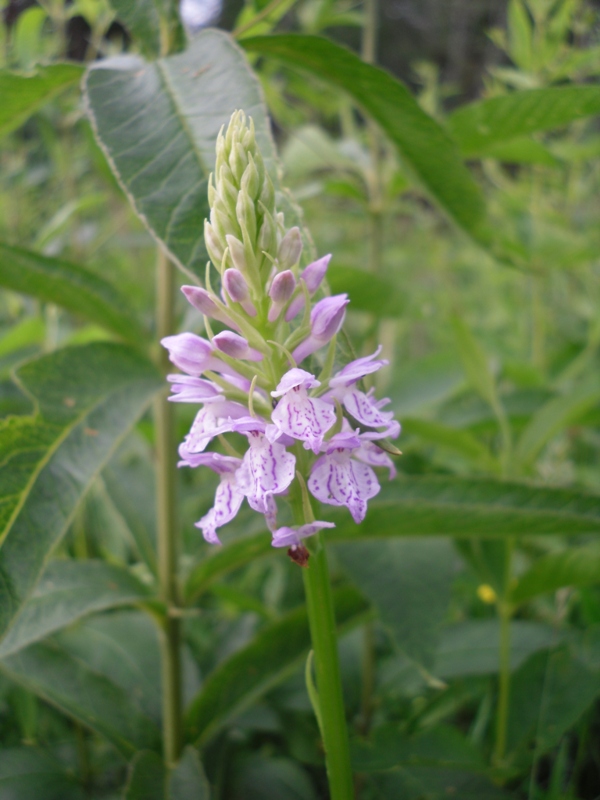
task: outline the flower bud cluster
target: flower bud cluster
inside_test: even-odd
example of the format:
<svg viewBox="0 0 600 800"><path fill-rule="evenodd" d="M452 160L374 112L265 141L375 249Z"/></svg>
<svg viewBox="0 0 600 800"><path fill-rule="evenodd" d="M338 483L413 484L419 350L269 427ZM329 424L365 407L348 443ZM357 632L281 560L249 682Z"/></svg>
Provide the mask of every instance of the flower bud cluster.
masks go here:
<svg viewBox="0 0 600 800"><path fill-rule="evenodd" d="M313 300L324 279L331 256L324 256L300 270L303 243L298 227L285 230L283 216L276 209L274 188L257 145L253 123L241 112L235 112L225 133L218 135L215 173L209 182L210 220L205 223L205 243L212 263L220 275L221 293L212 290L209 263L205 288L185 285L182 290L190 304L204 315L208 339L187 332L162 339L171 360L184 374L170 375L172 401L202 404L180 449L180 466L206 466L221 477L213 508L197 523L207 541L220 544L217 530L235 517L244 499L264 517L273 537L273 545L303 552L302 539L334 524L307 519L297 527L277 526L277 498L286 495L295 481L309 508L308 493L324 504L347 507L357 523L364 519L368 501L381 489L374 468L388 468L391 479L396 471L388 454L376 443L400 435L400 425L373 395L360 389L362 379L387 364L376 353L356 360L331 376L336 336L343 324L348 298L345 294ZM245 453L225 455L206 449L216 436L229 433L243 434L248 444ZM302 362L325 348L325 364L318 379ZM215 334L216 325L225 329Z"/></svg>

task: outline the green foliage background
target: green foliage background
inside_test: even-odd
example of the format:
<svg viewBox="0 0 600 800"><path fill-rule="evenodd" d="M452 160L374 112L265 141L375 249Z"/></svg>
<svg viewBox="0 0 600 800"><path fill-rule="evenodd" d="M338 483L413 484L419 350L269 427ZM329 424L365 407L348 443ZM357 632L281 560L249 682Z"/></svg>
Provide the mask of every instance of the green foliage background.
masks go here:
<svg viewBox="0 0 600 800"><path fill-rule="evenodd" d="M368 16L338 1L246 2L233 35L209 28L187 40L175 8L167 3L81 0L30 8L7 30L0 80L1 187L0 193L0 517L0 798L310 800L327 796L322 751L303 676L310 639L298 567L274 550L257 516L243 510L217 550L203 543L192 523L210 506L215 483L198 470L178 473L185 750L175 766L160 758L162 713L159 644L167 613L158 585L155 500L156 437L149 406L163 386L154 321L154 267L159 250L179 268L178 282L203 279L202 225L216 133L236 107L252 115L288 220L300 220L317 253L333 252L329 286L352 297L346 332L358 352L370 352L380 340L391 363L380 383L403 426L397 479L384 486L360 527L337 509L328 539L334 564L334 590L357 798L591 798L600 794L598 747L600 676L600 493L599 260L600 52L597 9L583 0L509 0L505 27L489 32L505 59L485 73L478 100L457 99L430 64L415 65L415 91L339 43L340 25L368 30ZM68 21L79 14L90 26L87 64L64 63ZM202 320L177 299L178 330L202 331ZM178 408L178 436L183 437L196 410Z"/></svg>

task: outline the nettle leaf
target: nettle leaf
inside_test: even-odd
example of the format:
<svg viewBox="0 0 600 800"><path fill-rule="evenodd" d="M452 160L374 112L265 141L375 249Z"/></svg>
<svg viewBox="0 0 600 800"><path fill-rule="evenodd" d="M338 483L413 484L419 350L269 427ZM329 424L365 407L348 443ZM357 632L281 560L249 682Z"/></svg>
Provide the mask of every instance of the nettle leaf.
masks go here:
<svg viewBox="0 0 600 800"><path fill-rule="evenodd" d="M17 73L7 70L0 70L0 96L2 100L0 107L0 136L4 135L17 128L32 114L58 94L68 87L76 84L83 73L83 69L80 65L64 63L37 67L33 74Z"/></svg>
<svg viewBox="0 0 600 800"><path fill-rule="evenodd" d="M200 691L189 706L186 716L189 736L200 743L204 743L213 736L222 725L248 707L261 695L292 672L306 656L310 647L310 634L306 610L302 606L262 629L247 646L239 650L217 667L206 679ZM349 587L334 592L334 604L338 628L344 629L362 622L369 610L368 602L355 590Z"/></svg>
<svg viewBox="0 0 600 800"><path fill-rule="evenodd" d="M80 500L121 440L143 412L154 394L162 387L163 381L154 366L134 351L122 345L107 343L95 343L86 346L64 348L27 363L17 371L16 376L21 386L37 404L38 412L35 416L8 418L0 428L0 519L2 534L0 554L0 633L3 635L40 578L52 550L66 532Z"/></svg>
<svg viewBox="0 0 600 800"><path fill-rule="evenodd" d="M124 800L210 800L210 788L196 749L188 745L184 750L180 761L169 771L163 761L157 754L151 751L142 751L136 754L130 765L127 785L124 794Z"/></svg>
<svg viewBox="0 0 600 800"><path fill-rule="evenodd" d="M124 755L128 756L138 749L157 749L160 742L160 732L158 726L137 704L133 694L116 685L106 677L94 671L55 641L35 644L0 661L0 669L7 677L36 694L65 713L105 737Z"/></svg>
<svg viewBox="0 0 600 800"><path fill-rule="evenodd" d="M549 554L538 559L528 571L520 577L518 583L510 596L513 603L518 603L529 600L541 594L553 592L567 586L582 588L595 585L600 583L600 545L595 542L581 547L572 547L562 552Z"/></svg>
<svg viewBox="0 0 600 800"><path fill-rule="evenodd" d="M92 64L85 78L85 94L88 112L98 140L133 207L152 233L167 249L178 266L196 278L203 279L207 258L203 236L203 220L209 216L207 181L215 162L215 143L218 132L236 109L242 109L254 119L259 145L271 176L276 181L275 152L260 84L249 68L245 56L226 33L215 30L204 30L196 37L185 52L149 63L136 56L122 56L102 60Z"/></svg>
<svg viewBox="0 0 600 800"><path fill-rule="evenodd" d="M36 252L0 243L0 285L11 290L33 296L45 302L51 302L104 327L110 331L139 345L146 339L126 298L111 284L96 274L82 267L59 259L47 257Z"/></svg>
<svg viewBox="0 0 600 800"><path fill-rule="evenodd" d="M29 746L25 747L3 748L0 760L0 797L7 800L11 798L18 800L38 800L42 797L46 800L82 800L83 794L73 775L68 774L63 765L43 750Z"/></svg>
<svg viewBox="0 0 600 800"><path fill-rule="evenodd" d="M600 87L589 85L545 88L520 91L464 105L451 114L448 120L449 130L465 155L472 156L483 154L490 145L537 132L545 131L564 126L576 120L600 113Z"/></svg>
<svg viewBox="0 0 600 800"><path fill-rule="evenodd" d="M437 123L423 111L408 89L399 81L384 70L366 63L348 49L319 36L292 34L245 38L241 43L246 50L268 56L272 56L289 65L303 69L346 92L375 120L397 148L404 162L412 171L430 195L448 215L478 241L487 242L488 234L484 230L485 202L482 194L462 161L455 143Z"/></svg>
<svg viewBox="0 0 600 800"><path fill-rule="evenodd" d="M150 591L126 569L99 561L65 561L55 561L49 565L28 601L24 604L14 623L0 644L0 659L69 625L82 617L94 612L136 603L148 598Z"/></svg>
<svg viewBox="0 0 600 800"><path fill-rule="evenodd" d="M395 537L444 536L487 539L518 535L571 535L600 532L600 498L596 495L564 489L552 489L495 480L432 476L412 477L403 476L398 480L383 484L380 494L370 502L366 520L359 525L355 524L345 509L327 508L327 518L336 522L336 528L327 532L326 540L331 544L368 539L385 539ZM228 544L226 531L223 538L225 543L220 549L207 548L206 555L191 572L185 588L186 601L190 603L222 576L258 558L276 555L266 528L264 533L237 538Z"/></svg>

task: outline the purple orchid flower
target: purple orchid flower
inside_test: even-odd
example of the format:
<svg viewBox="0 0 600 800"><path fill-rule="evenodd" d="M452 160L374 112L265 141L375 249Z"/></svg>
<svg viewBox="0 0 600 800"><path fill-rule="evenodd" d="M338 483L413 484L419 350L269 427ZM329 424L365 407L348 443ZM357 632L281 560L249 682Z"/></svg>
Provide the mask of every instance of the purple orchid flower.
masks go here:
<svg viewBox="0 0 600 800"><path fill-rule="evenodd" d="M336 410L326 401L308 396L307 390L321 384L310 372L297 368L293 368L284 374L276 390L271 392L272 397L281 397L272 414L272 420L278 432L303 441L305 449L312 449L314 453L320 452L324 435L336 422Z"/></svg>
<svg viewBox="0 0 600 800"><path fill-rule="evenodd" d="M264 357L262 353L249 345L248 341L243 337L231 331L223 331L213 337L213 344L217 349L233 358L254 361L261 361Z"/></svg>
<svg viewBox="0 0 600 800"><path fill-rule="evenodd" d="M301 545L301 540L315 534L320 530L326 528L334 528L335 524L330 522L316 521L297 527L290 527L284 526L278 529L273 532L272 546L277 548L282 547L292 547Z"/></svg>
<svg viewBox="0 0 600 800"><path fill-rule="evenodd" d="M207 466L220 476L220 482L217 488L213 507L194 525L200 528L206 541L212 544L221 544L216 530L235 518L243 501L244 495L237 484L236 473L241 463L240 459L212 452L193 455L193 466Z"/></svg>
<svg viewBox="0 0 600 800"><path fill-rule="evenodd" d="M316 303L311 312L311 331L309 335L294 351L292 355L296 362L299 363L314 352L327 344L339 331L342 326L345 316L345 307L350 302L346 293L325 298Z"/></svg>
<svg viewBox="0 0 600 800"><path fill-rule="evenodd" d="M312 470L308 483L308 487L314 497L324 503L336 506L347 506L356 524L362 522L366 514L368 500L375 496L380 490L380 485L375 474L369 465L355 459L353 457L362 444L360 436L353 431L343 431L331 437L327 445L326 454L317 460Z"/></svg>
<svg viewBox="0 0 600 800"><path fill-rule="evenodd" d="M284 445L277 442L270 442L265 435L266 423L258 418L245 416L234 422L231 430L247 435L249 447L236 474L238 484L253 509L266 515L268 523L272 524L273 510L273 496L285 492L295 477L295 456L287 451Z"/></svg>
<svg viewBox="0 0 600 800"><path fill-rule="evenodd" d="M194 466L191 456L203 452L212 439L217 435L235 430L236 420L248 415L247 409L237 402L216 397L213 401L205 401L205 405L197 414L189 432L180 446L179 453L183 464Z"/></svg>
<svg viewBox="0 0 600 800"><path fill-rule="evenodd" d="M304 281L311 297L313 296L321 284L325 276L330 261L332 256L329 254L308 265L303 271L300 276L300 280ZM304 293L301 292L294 297L288 308L285 317L286 321L290 321L296 317L304 307L305 300Z"/></svg>
<svg viewBox="0 0 600 800"><path fill-rule="evenodd" d="M188 332L166 337L161 340L161 344L169 351L169 360L177 367L190 376L197 377L206 370L242 378L235 370L215 355L215 348L209 341L195 334Z"/></svg>
<svg viewBox="0 0 600 800"><path fill-rule="evenodd" d="M213 400L221 395L223 391L219 386L208 380L187 375L177 374L172 374L167 376L167 380L171 385L172 396L168 398L171 402L183 402L202 403Z"/></svg>

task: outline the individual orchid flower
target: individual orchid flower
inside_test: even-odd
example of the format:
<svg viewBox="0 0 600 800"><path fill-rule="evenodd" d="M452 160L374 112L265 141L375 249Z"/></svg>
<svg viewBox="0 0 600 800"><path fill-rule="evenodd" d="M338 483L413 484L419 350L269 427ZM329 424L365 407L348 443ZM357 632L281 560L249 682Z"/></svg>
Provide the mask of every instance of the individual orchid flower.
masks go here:
<svg viewBox="0 0 600 800"><path fill-rule="evenodd" d="M380 485L374 472L369 465L352 458L362 445L361 437L353 431L343 431L333 436L327 443L326 453L318 459L313 467L308 483L308 488L314 497L324 503L336 506L347 506L356 524L362 522L366 514L368 500L375 496L380 490Z"/></svg>
<svg viewBox="0 0 600 800"><path fill-rule="evenodd" d="M304 281L309 294L312 297L320 286L325 276L330 261L332 256L329 254L308 265L300 275L300 280ZM285 318L288 322L295 318L304 306L305 300L303 292L298 292L290 304L286 313Z"/></svg>
<svg viewBox="0 0 600 800"><path fill-rule="evenodd" d="M172 394L168 399L172 402L180 402L201 403L212 400L222 395L223 390L213 382L208 380L187 375L177 374L172 374L167 376L167 381L171 383L171 388Z"/></svg>
<svg viewBox="0 0 600 800"><path fill-rule="evenodd" d="M310 372L297 368L293 368L284 374L275 391L270 392L272 396L281 398L271 416L278 431L303 442L306 449L311 449L315 453L319 453L325 433L333 426L336 420L335 408L324 400L308 397L308 390L321 384Z"/></svg>
<svg viewBox="0 0 600 800"><path fill-rule="evenodd" d="M237 514L244 499L244 495L237 482L236 473L241 463L241 459L212 452L193 455L190 466L207 466L220 476L220 481L215 494L214 505L195 525L200 528L206 541L212 544L221 544L216 532L218 528L233 520Z"/></svg>
<svg viewBox="0 0 600 800"><path fill-rule="evenodd" d="M189 432L180 446L179 451L180 456L184 462L190 463L190 456L204 451L212 439L217 435L234 431L236 427L236 421L247 414L247 409L239 403L226 399L216 398L210 402L205 401L205 405L197 414Z"/></svg>
<svg viewBox="0 0 600 800"><path fill-rule="evenodd" d="M271 502L273 495L281 494L287 490L295 476L295 456L287 451L284 445L277 442L270 442L265 435L266 426L263 420L246 416L233 423L232 430L247 435L249 447L236 474L238 483L252 508L264 514L272 513Z"/></svg>
<svg viewBox="0 0 600 800"><path fill-rule="evenodd" d="M282 547L290 547L299 546L302 540L315 534L322 529L335 527L335 523L320 521L316 521L299 526L291 527L285 526L277 529L273 533L272 545L277 548Z"/></svg>
<svg viewBox="0 0 600 800"><path fill-rule="evenodd" d="M327 344L339 331L342 326L345 316L345 309L349 301L347 294L342 294L331 297L327 297L316 303L311 312L311 328L310 333L306 339L298 345L292 354L295 361L299 363L314 352Z"/></svg>

